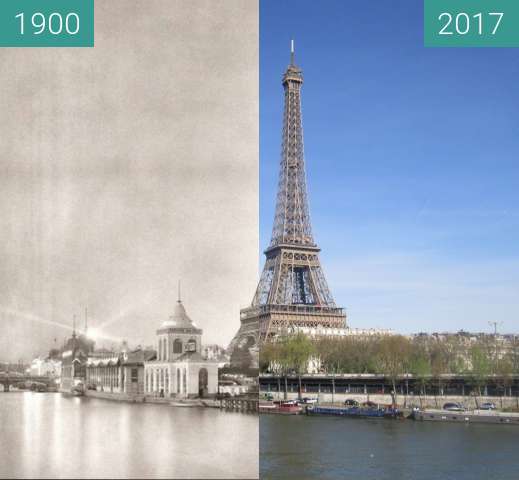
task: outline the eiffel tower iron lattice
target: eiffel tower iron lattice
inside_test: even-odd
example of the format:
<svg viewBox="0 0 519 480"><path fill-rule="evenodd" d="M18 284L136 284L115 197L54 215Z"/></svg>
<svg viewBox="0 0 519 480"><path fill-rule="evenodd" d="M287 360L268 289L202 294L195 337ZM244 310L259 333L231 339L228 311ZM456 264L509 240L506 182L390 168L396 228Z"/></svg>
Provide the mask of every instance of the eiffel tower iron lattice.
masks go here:
<svg viewBox="0 0 519 480"><path fill-rule="evenodd" d="M320 251L313 237L310 219L307 194L301 104L302 71L295 63L294 49L292 44L290 64L283 76L284 98L284 111L282 137L282 147L276 209L270 245L265 252L266 262L251 306L241 311L241 328L230 346L248 343L265 341L277 334L301 327L314 328L345 328L346 316L341 308L336 306L324 275L318 256Z"/></svg>

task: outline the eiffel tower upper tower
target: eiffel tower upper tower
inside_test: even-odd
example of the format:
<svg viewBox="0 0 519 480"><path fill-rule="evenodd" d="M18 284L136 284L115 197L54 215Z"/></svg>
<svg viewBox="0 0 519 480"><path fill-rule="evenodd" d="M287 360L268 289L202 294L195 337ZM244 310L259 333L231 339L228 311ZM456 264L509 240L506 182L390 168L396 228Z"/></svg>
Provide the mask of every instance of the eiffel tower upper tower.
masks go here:
<svg viewBox="0 0 519 480"><path fill-rule="evenodd" d="M236 344L248 336L250 344L252 333L258 341L265 341L278 333L300 327L327 327L340 328L346 326L346 316L341 308L336 306L325 279L318 255L320 250L313 239L307 196L301 105L301 89L303 82L302 70L295 64L294 46L292 41L290 64L283 76L282 82L284 89L284 113L282 137L282 147L276 209L271 241L269 246L265 252L266 262L251 306L241 311L241 328L232 343Z"/></svg>

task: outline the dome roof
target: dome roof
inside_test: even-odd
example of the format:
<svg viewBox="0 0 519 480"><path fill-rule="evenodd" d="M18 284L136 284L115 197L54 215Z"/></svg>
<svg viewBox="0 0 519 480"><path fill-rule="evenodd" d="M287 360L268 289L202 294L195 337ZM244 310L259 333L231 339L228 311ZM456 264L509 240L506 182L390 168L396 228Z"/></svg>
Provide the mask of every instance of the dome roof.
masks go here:
<svg viewBox="0 0 519 480"><path fill-rule="evenodd" d="M179 299L176 304L172 315L168 319L164 321L161 327L164 328L170 328L193 329L197 329L197 327L189 317L186 312L185 308Z"/></svg>

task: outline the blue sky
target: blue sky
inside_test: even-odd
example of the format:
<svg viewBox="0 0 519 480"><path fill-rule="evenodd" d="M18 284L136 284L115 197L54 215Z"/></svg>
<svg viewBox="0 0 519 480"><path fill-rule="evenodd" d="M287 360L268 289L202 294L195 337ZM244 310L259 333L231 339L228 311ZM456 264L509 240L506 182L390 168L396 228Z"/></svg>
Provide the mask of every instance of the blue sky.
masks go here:
<svg viewBox="0 0 519 480"><path fill-rule="evenodd" d="M490 330L489 321L498 321L500 331L519 332L519 85L519 51L515 49L473 48L423 48L423 6L419 0L314 1L308 0L260 0L260 117L261 247L266 247L270 239L279 166L283 99L281 77L289 61L289 44L292 37L296 40L296 62L304 69L303 115L310 208L315 238L322 249L321 260L336 302L347 309L351 327L384 327L403 332L424 331Z"/></svg>

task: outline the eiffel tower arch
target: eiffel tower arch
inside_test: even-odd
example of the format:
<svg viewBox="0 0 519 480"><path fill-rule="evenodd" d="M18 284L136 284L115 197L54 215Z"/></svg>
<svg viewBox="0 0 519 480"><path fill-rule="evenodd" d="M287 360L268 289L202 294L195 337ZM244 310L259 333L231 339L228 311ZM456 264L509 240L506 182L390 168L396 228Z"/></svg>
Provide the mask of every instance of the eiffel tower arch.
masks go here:
<svg viewBox="0 0 519 480"><path fill-rule="evenodd" d="M291 60L282 78L284 93L284 108L280 168L275 216L270 245L265 251L266 261L251 306L240 311L241 327L231 343L231 364L237 364L242 355L234 353L238 344L243 348L254 339L256 343L251 349L283 332L295 331L299 328L319 329L324 328L346 328L346 316L342 308L337 307L328 286L319 258L320 250L315 241L312 232L307 195L302 119L301 92L303 81L302 71L295 63L294 48L292 41Z"/></svg>

